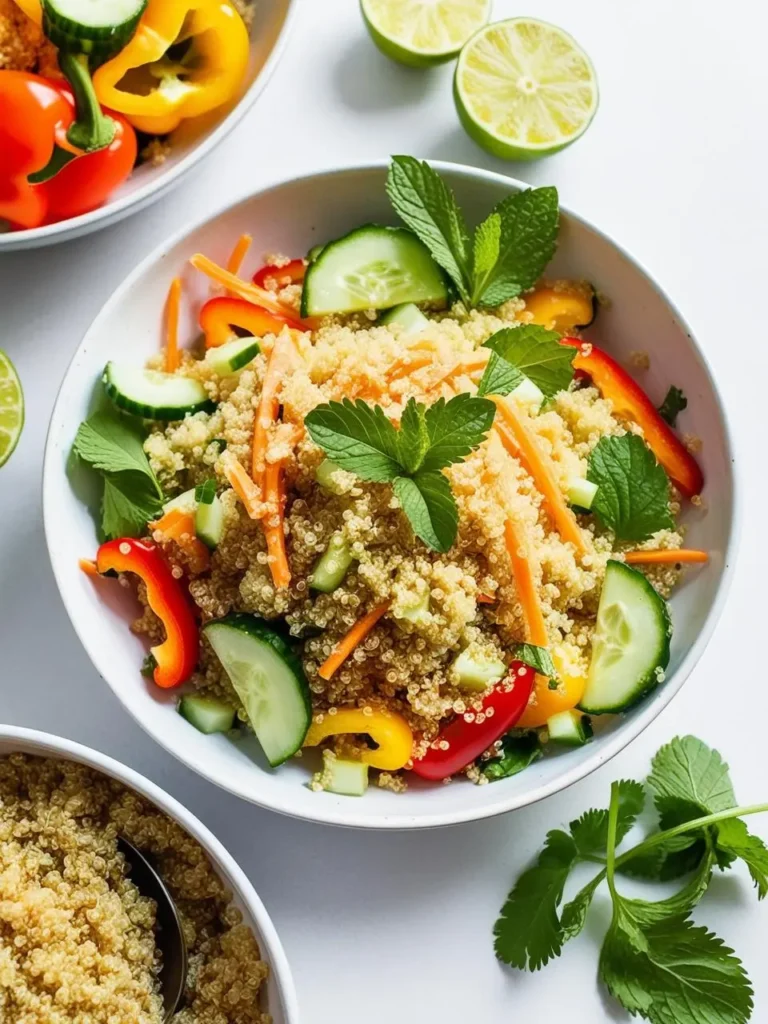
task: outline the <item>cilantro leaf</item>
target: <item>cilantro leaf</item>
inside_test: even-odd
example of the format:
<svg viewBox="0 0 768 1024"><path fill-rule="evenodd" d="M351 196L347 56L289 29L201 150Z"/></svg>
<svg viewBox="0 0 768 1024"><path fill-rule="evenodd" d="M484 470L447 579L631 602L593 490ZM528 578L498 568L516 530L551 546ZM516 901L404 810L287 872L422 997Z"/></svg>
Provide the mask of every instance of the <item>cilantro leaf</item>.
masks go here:
<svg viewBox="0 0 768 1024"><path fill-rule="evenodd" d="M557 188L545 187L526 190L506 197L492 210L500 219L500 237L498 258L492 270L483 274L482 289L475 286L473 293L473 305L496 306L530 288L541 275L555 252L559 223Z"/></svg>
<svg viewBox="0 0 768 1024"><path fill-rule="evenodd" d="M527 643L522 643L515 646L514 659L529 666L542 675L552 678L556 677L556 670L550 653L547 648Z"/></svg>
<svg viewBox="0 0 768 1024"><path fill-rule="evenodd" d="M455 541L458 525L458 510L447 478L439 471L421 469L411 477L398 476L393 483L393 489L416 535L427 545L437 551L442 552L448 551Z"/></svg>
<svg viewBox="0 0 768 1024"><path fill-rule="evenodd" d="M387 193L397 214L427 247L433 258L451 277L462 300L468 304L470 296L470 238L463 215L451 190L436 171L431 168L427 162L403 155L392 157L386 185Z"/></svg>
<svg viewBox="0 0 768 1024"><path fill-rule="evenodd" d="M101 505L102 529L104 536L108 539L115 539L123 537L138 537L144 534L148 522L156 517L161 508L161 503L154 491L152 483L143 475L135 472L122 472L113 474L109 473L104 475L104 488Z"/></svg>
<svg viewBox="0 0 768 1024"><path fill-rule="evenodd" d="M673 385L669 389L658 411L660 415L671 427L675 427L678 414L687 408L688 402L682 390Z"/></svg>
<svg viewBox="0 0 768 1024"><path fill-rule="evenodd" d="M196 501L200 504L212 504L213 500L216 495L216 480L213 478L208 478L201 484L196 487L194 496Z"/></svg>
<svg viewBox="0 0 768 1024"><path fill-rule="evenodd" d="M736 800L727 765L716 750L710 748L695 736L688 735L681 738L677 737L659 749L652 761L652 768L646 782L653 792L660 811L670 810L672 800L693 805L693 812L700 811L680 820L690 820L698 815L727 809L735 806Z"/></svg>
<svg viewBox="0 0 768 1024"><path fill-rule="evenodd" d="M487 399L474 397L466 393L462 393L446 402L442 397L426 409L425 420L429 442L429 446L420 467L423 471L438 470L462 460L483 441L493 422L495 414L495 405Z"/></svg>
<svg viewBox="0 0 768 1024"><path fill-rule="evenodd" d="M401 418L400 429L397 434L399 460L403 468L408 472L414 472L420 467L430 442L425 420L425 407L414 399L410 398L406 405Z"/></svg>
<svg viewBox="0 0 768 1024"><path fill-rule="evenodd" d="M537 970L562 952L563 937L557 912L569 874L577 858L577 850L572 837L562 830L553 830L547 835L545 847L540 853L536 864L521 875L509 896L494 927L495 951L498 958L504 962L521 969Z"/></svg>
<svg viewBox="0 0 768 1024"><path fill-rule="evenodd" d="M519 735L507 734L501 741L501 755L480 763L480 768L483 774L492 781L513 776L522 771L541 757L543 752L536 732L532 731Z"/></svg>
<svg viewBox="0 0 768 1024"><path fill-rule="evenodd" d="M717 839L717 851L744 861L757 888L758 899L762 900L768 893L768 849L762 840L749 832L744 822L738 818L731 818L722 821L715 826Z"/></svg>
<svg viewBox="0 0 768 1024"><path fill-rule="evenodd" d="M542 392L546 398L551 398L560 391L568 389L575 373L572 365L576 350L558 343L561 335L537 325L530 324L499 330L483 344L493 351L478 387L478 395L492 394L506 395L520 384L525 377L531 380Z"/></svg>
<svg viewBox="0 0 768 1024"><path fill-rule="evenodd" d="M581 817L570 823L569 829L580 855L585 856L605 853L608 840L608 817L609 813L607 809L591 809L584 813ZM617 833L616 843L620 842L635 824L637 818L644 808L645 794L643 785L633 780L620 780L615 784L619 792Z"/></svg>
<svg viewBox="0 0 768 1024"><path fill-rule="evenodd" d="M611 530L619 540L643 541L657 531L674 527L669 505L669 482L665 472L641 438L633 433L620 436L608 436L601 438L590 454L588 461L587 479L599 486L591 510L605 527Z"/></svg>
<svg viewBox="0 0 768 1024"><path fill-rule="evenodd" d="M574 898L563 906L561 917L561 928L564 941L576 937L583 929L592 899L598 887L604 880L604 875L602 871L579 891Z"/></svg>
<svg viewBox="0 0 768 1024"><path fill-rule="evenodd" d="M499 258L501 235L501 216L497 213L492 213L476 228L473 247L473 297L484 292L490 280L491 274Z"/></svg>
<svg viewBox="0 0 768 1024"><path fill-rule="evenodd" d="M371 406L360 400L353 402L346 398L341 402L332 401L316 407L305 416L305 425L312 440L321 447L329 458L341 468L354 473L363 480L375 482L392 481L401 471L399 456L398 433L379 406Z"/></svg>
<svg viewBox="0 0 768 1024"><path fill-rule="evenodd" d="M152 489L160 499L164 495L153 474L143 447L143 439L140 432L118 413L104 410L95 413L79 426L72 448L80 458L97 470L110 473L133 472L144 475L152 485Z"/></svg>
<svg viewBox="0 0 768 1024"><path fill-rule="evenodd" d="M714 854L708 849L688 883L670 897L656 901L649 901L627 898L614 893L615 899L620 901L622 914L629 914L635 923L642 928L652 925L666 918L690 913L705 894L710 883L714 860Z"/></svg>

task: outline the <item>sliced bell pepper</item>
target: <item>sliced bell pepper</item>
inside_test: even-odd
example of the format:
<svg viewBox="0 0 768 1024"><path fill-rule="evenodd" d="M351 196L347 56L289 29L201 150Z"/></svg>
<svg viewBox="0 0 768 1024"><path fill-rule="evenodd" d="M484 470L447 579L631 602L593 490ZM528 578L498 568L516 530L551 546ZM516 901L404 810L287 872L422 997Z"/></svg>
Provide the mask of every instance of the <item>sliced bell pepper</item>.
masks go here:
<svg viewBox="0 0 768 1024"><path fill-rule="evenodd" d="M252 280L258 287L267 288L267 279L274 278L281 284L286 283L297 284L304 280L307 265L304 259L297 258L282 266L272 265L267 265L261 268L253 275Z"/></svg>
<svg viewBox="0 0 768 1024"><path fill-rule="evenodd" d="M315 746L330 736L344 734L369 735L378 748L363 752L361 761L381 770L394 771L404 767L411 755L413 740L411 728L402 716L394 712L373 708L368 714L364 709L353 707L343 707L335 710L334 714L325 713L321 721L313 720L302 746Z"/></svg>
<svg viewBox="0 0 768 1024"><path fill-rule="evenodd" d="M199 325L205 336L206 348L217 347L231 340L235 336L234 327L244 330L257 337L262 337L266 334L279 334L285 326L300 330L305 330L299 323L288 318L268 311L262 307L241 298L222 296L217 296L205 302L199 313Z"/></svg>
<svg viewBox="0 0 768 1024"><path fill-rule="evenodd" d="M119 53L96 70L93 77L94 87L101 103L124 114L135 127L150 134L165 134L174 130L182 120L208 112L233 98L244 80L249 56L249 35L241 17L227 0L150 0L135 35Z"/></svg>
<svg viewBox="0 0 768 1024"><path fill-rule="evenodd" d="M511 663L509 675L484 698L481 711L456 716L440 732L423 757L414 761L412 771L421 777L435 782L452 776L470 764L518 722L526 709L534 682L534 670L521 662L516 661Z"/></svg>
<svg viewBox="0 0 768 1024"><path fill-rule="evenodd" d="M590 325L596 316L596 300L593 288L587 282L571 282L566 286L564 282L557 286L551 285L540 285L532 292L525 296L525 311L532 315L532 323L563 333Z"/></svg>
<svg viewBox="0 0 768 1024"><path fill-rule="evenodd" d="M149 606L162 622L166 635L164 642L150 649L156 663L153 676L155 683L162 688L175 687L188 680L196 668L199 655L199 629L193 613L191 602L180 581L174 577L168 564L157 547L150 542L128 538L108 541L97 550L96 563L98 573L103 574L111 570L121 573L128 572L135 574L145 583Z"/></svg>
<svg viewBox="0 0 768 1024"><path fill-rule="evenodd" d="M573 361L574 369L587 373L604 397L610 400L617 416L635 423L642 428L645 440L673 482L683 495L689 498L700 493L704 483L703 473L695 459L661 416L645 392L617 362L593 344L566 337L560 343L579 349Z"/></svg>

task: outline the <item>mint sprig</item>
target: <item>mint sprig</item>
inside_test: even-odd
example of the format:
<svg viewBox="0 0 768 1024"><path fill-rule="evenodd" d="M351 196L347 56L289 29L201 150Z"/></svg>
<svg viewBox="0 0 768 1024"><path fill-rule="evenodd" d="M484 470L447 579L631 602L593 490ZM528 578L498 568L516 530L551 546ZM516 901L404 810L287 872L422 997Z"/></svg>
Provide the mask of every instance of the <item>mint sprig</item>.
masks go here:
<svg viewBox="0 0 768 1024"><path fill-rule="evenodd" d="M527 378L537 386L546 398L551 398L560 391L567 390L574 376L573 361L577 350L560 344L560 334L537 325L521 325L517 327L503 328L488 338L483 347L491 348L491 355L478 387L478 395L507 395L516 388Z"/></svg>
<svg viewBox="0 0 768 1024"><path fill-rule="evenodd" d="M659 530L675 528L669 505L669 481L664 470L641 438L633 434L602 437L588 457L587 479L599 486L591 510L605 527L613 532L617 540L643 541Z"/></svg>

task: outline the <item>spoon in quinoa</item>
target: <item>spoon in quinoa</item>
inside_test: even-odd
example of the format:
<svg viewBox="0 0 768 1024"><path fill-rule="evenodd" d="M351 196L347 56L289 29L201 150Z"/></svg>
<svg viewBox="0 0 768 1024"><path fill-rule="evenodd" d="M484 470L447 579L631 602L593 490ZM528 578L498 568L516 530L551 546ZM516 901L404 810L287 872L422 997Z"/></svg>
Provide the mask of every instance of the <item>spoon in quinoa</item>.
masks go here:
<svg viewBox="0 0 768 1024"><path fill-rule="evenodd" d="M118 840L118 846L125 858L129 871L129 877L143 895L153 899L157 907L157 926L156 941L162 957L160 978L164 1010L164 1024L169 1024L179 1005L184 991L188 964L186 943L179 913L174 901L164 881L145 855L121 836Z"/></svg>

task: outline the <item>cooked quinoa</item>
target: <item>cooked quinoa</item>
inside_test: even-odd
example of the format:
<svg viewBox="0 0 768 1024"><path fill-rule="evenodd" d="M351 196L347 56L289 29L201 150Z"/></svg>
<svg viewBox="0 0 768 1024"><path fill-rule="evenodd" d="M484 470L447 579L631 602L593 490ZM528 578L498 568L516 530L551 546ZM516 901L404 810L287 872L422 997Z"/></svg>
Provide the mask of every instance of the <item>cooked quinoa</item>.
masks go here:
<svg viewBox="0 0 768 1024"><path fill-rule="evenodd" d="M57 58L57 50L45 37L42 31L21 9L13 0L0 0L0 70L15 70L33 72L49 77L60 77Z"/></svg>
<svg viewBox="0 0 768 1024"><path fill-rule="evenodd" d="M270 1016L259 1008L259 991L268 973L257 943L200 845L174 821L116 781L76 762L13 754L0 758L0 1020L13 1024L160 1024L164 1018L158 978L161 966L154 935L156 905L131 883L117 840L119 835L153 857L180 910L189 952L189 970L183 1008L173 1018L175 1024L269 1024Z"/></svg>

